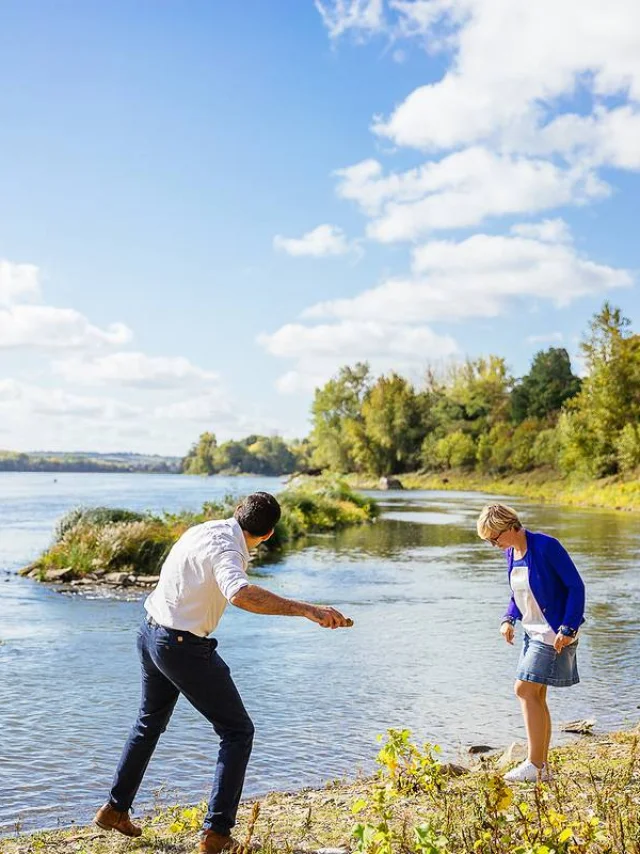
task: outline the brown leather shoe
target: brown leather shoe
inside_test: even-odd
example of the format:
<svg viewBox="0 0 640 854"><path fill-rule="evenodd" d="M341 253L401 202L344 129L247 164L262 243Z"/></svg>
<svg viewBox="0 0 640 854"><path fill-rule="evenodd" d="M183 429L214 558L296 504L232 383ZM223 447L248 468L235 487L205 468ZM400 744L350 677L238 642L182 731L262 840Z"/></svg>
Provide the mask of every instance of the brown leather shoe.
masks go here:
<svg viewBox="0 0 640 854"><path fill-rule="evenodd" d="M139 837L142 833L142 829L131 822L128 812L116 810L109 802L99 809L94 818L94 823L99 827L105 830L115 830L128 837Z"/></svg>
<svg viewBox="0 0 640 854"><path fill-rule="evenodd" d="M210 829L202 831L199 846L199 854L220 854L225 851L225 854L242 854L243 850L243 845L231 836L221 834L213 830Z"/></svg>

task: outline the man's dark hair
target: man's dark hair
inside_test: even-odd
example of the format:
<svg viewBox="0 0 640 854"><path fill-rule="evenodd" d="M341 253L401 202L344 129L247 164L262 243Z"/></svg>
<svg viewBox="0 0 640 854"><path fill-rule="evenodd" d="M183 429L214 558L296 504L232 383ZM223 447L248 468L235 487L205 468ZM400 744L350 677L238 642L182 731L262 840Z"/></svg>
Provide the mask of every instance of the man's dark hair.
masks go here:
<svg viewBox="0 0 640 854"><path fill-rule="evenodd" d="M274 496L265 492L256 492L246 497L236 508L234 516L241 528L249 534L258 537L265 536L275 527L281 516L281 507Z"/></svg>

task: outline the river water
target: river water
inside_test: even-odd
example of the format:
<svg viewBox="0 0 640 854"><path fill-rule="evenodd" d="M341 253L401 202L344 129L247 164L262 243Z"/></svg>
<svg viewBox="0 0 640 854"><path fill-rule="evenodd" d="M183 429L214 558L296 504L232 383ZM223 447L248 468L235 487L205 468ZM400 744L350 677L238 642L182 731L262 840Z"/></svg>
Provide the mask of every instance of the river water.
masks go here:
<svg viewBox="0 0 640 854"><path fill-rule="evenodd" d="M257 616L229 607L216 635L258 731L245 789L246 795L319 784L373 768L377 735L390 727L410 727L417 739L437 743L453 759L473 743L502 745L525 735L511 685L519 649L506 646L496 631L508 597L503 555L477 540L474 519L489 496L457 492L383 492L383 517L372 526L311 538L308 546L261 570L260 583L286 596L334 604L356 620L353 630L327 632L304 620ZM198 478L170 475L1 473L0 478L0 832L87 822L106 796L117 759L137 710L139 688L134 636L143 613L142 600L85 599L60 593L14 574L49 544L56 520L71 506L102 504L154 510L198 507L204 500L261 489L277 492L282 482L267 478ZM587 583L588 609L579 651L580 686L549 692L555 721L594 717L600 730L634 724L640 715L639 590L640 518L624 513L556 508L508 498L519 510L528 527L558 536L572 554ZM193 802L207 798L217 744L208 726L182 698L149 768L136 805L139 811L156 802Z"/></svg>

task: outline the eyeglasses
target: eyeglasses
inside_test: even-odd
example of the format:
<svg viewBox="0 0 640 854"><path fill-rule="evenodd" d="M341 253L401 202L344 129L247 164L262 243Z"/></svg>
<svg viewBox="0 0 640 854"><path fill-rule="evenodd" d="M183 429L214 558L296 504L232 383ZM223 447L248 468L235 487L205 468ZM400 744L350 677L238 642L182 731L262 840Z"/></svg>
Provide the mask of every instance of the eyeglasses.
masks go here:
<svg viewBox="0 0 640 854"><path fill-rule="evenodd" d="M499 547L499 540L501 537L506 531L507 530L503 530L495 537L486 539L485 542L489 543L491 546L495 547Z"/></svg>

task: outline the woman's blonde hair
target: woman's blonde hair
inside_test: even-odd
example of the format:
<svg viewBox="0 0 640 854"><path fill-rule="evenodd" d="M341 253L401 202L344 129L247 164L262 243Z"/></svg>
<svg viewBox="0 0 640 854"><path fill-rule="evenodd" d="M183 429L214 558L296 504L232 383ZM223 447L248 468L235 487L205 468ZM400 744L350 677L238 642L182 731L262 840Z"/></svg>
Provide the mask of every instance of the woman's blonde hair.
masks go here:
<svg viewBox="0 0 640 854"><path fill-rule="evenodd" d="M477 529L479 536L483 539L487 539L509 530L520 530L522 525L516 512L513 508L503 504L491 504L484 507L477 521Z"/></svg>

